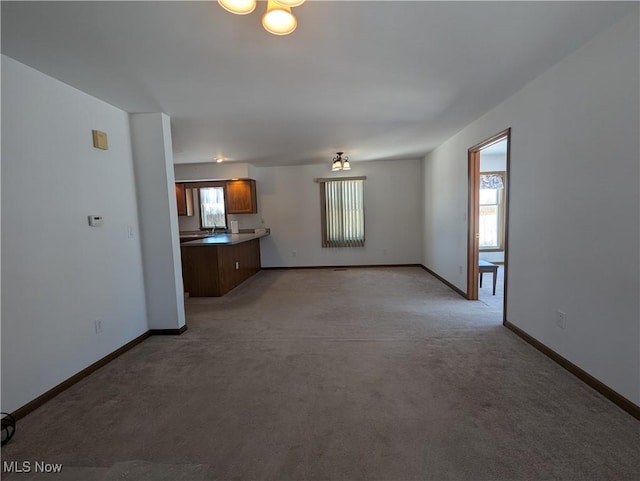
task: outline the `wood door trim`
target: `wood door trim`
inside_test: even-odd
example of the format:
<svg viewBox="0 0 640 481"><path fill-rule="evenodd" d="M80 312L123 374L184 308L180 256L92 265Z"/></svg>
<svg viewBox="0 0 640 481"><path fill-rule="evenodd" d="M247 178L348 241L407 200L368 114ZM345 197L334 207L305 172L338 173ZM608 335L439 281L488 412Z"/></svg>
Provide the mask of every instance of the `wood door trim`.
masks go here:
<svg viewBox="0 0 640 481"><path fill-rule="evenodd" d="M507 128L468 149L468 165L469 179L468 200L469 206L468 213L467 286L467 300L478 300L478 268L479 248L476 233L478 232L479 194L480 150L504 139L507 141L506 150L505 193L504 203L505 207L504 258L504 286L503 325L506 321L507 305L507 278L508 254L509 210L510 162L511 128Z"/></svg>
<svg viewBox="0 0 640 481"><path fill-rule="evenodd" d="M479 250L478 241L479 187L480 157L480 153L479 149L473 150L469 148L468 157L468 190L469 194L468 199L468 244L467 261L468 265L467 272L467 291L466 296L468 300L478 300L478 279L479 273L478 266Z"/></svg>

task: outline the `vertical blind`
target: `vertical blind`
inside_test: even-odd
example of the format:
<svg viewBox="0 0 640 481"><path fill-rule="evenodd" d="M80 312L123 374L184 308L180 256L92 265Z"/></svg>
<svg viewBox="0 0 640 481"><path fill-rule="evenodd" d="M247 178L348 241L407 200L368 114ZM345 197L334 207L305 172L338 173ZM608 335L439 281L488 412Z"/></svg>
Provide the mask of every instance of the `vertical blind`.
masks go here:
<svg viewBox="0 0 640 481"><path fill-rule="evenodd" d="M364 219L364 180L327 180L320 183L323 206L322 247L363 247L365 242Z"/></svg>

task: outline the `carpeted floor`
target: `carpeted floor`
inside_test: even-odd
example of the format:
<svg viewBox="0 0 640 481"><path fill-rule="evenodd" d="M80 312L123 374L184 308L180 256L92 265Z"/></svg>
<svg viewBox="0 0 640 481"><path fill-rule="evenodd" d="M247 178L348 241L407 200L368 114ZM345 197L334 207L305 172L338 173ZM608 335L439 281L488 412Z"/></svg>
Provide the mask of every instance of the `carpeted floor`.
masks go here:
<svg viewBox="0 0 640 481"><path fill-rule="evenodd" d="M640 479L640 423L501 326L501 315L485 303L466 301L418 267L395 268L325 269L263 271L224 297L187 300L188 331L181 336L153 336L20 421L15 439L2 449L3 461L39 461L64 464L62 474L4 474L10 480L147 480L151 481L242 480L636 480Z"/></svg>
<svg viewBox="0 0 640 481"><path fill-rule="evenodd" d="M493 274L489 273L484 273L483 287L478 287L478 300L488 306L495 311L499 311L499 315L502 316L504 305L504 285L505 265L499 265L496 278L496 294L493 296L493 277L492 279Z"/></svg>

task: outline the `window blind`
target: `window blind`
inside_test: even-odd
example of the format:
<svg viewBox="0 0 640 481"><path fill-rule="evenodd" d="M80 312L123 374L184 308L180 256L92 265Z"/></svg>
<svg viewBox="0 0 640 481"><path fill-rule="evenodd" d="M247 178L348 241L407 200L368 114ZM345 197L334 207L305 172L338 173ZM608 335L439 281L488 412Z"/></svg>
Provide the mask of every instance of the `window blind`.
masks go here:
<svg viewBox="0 0 640 481"><path fill-rule="evenodd" d="M365 241L364 218L364 181L360 179L356 180L326 180L320 183L323 208L322 231L322 247L363 247Z"/></svg>

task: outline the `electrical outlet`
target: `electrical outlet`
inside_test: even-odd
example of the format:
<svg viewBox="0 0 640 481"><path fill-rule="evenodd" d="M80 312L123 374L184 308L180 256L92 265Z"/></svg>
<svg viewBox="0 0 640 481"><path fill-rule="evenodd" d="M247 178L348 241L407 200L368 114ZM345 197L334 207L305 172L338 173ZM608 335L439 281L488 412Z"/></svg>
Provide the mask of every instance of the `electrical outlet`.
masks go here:
<svg viewBox="0 0 640 481"><path fill-rule="evenodd" d="M134 237L134 231L133 226L129 225L127 227L127 234L129 239L133 239Z"/></svg>
<svg viewBox="0 0 640 481"><path fill-rule="evenodd" d="M239 263L237 260L235 263L235 269L238 270L239 270Z"/></svg>
<svg viewBox="0 0 640 481"><path fill-rule="evenodd" d="M291 257L295 258L297 256L297 252L296 251L292 251L291 253Z"/></svg>
<svg viewBox="0 0 640 481"><path fill-rule="evenodd" d="M461 266L458 266L459 270L459 274L463 274L463 266L459 265Z"/></svg>
<svg viewBox="0 0 640 481"><path fill-rule="evenodd" d="M103 332L102 320L98 319L97 318L94 322L95 328L95 333L98 334Z"/></svg>
<svg viewBox="0 0 640 481"><path fill-rule="evenodd" d="M560 310L557 311L556 322L557 326L561 328L562 329L566 329L566 323L567 317L566 313Z"/></svg>
<svg viewBox="0 0 640 481"><path fill-rule="evenodd" d="M387 255L388 251L387 249L383 249L383 255Z"/></svg>

